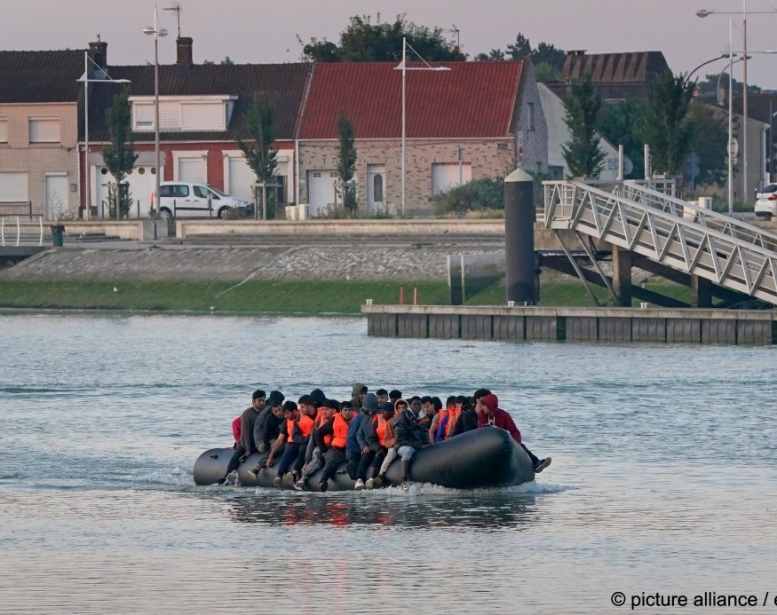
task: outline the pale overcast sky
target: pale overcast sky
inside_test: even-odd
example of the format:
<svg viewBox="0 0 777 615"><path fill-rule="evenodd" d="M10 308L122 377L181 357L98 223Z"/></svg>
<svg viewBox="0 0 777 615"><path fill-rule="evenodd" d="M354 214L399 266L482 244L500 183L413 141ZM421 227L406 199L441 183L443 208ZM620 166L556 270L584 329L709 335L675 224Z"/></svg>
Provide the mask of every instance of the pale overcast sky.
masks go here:
<svg viewBox="0 0 777 615"><path fill-rule="evenodd" d="M471 56L494 47L504 49L522 31L534 45L544 40L566 50L585 49L593 53L662 50L674 72L685 72L728 49L728 15L714 15L701 20L694 14L700 9L738 12L732 17L735 21L735 50L742 49L742 0L280 0L178 0L182 8L182 35L194 37L195 63L229 57L239 63L264 63L297 61L301 51L297 34L306 42L312 37L336 40L352 14L368 14L389 22L402 13L419 25L459 28L462 50ZM7 50L83 48L99 34L109 45L109 63L120 64L142 63L153 59L152 42L140 31L152 22L153 2L144 0L0 0L0 46ZM747 0L747 10L753 12L748 19L748 50L777 49L777 0ZM748 64L748 81L769 89L777 89L777 55L755 54ZM169 30L172 36L160 41L160 63L175 61L175 14L161 10L172 5L174 0L159 0L161 25ZM710 74L724 69L725 61L705 67ZM741 80L741 64L735 67L735 76ZM776 14L755 14L765 10Z"/></svg>

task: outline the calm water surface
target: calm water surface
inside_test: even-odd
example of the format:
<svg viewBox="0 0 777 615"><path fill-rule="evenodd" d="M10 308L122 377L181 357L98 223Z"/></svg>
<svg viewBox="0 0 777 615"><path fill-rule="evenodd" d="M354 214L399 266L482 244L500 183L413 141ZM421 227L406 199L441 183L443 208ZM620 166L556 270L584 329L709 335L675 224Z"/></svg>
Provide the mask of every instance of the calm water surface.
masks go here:
<svg viewBox="0 0 777 615"><path fill-rule="evenodd" d="M435 613L626 613L631 609L611 605L612 592L692 595L706 591L776 595L777 438L777 359L774 348L510 343L367 338L363 319L0 314L0 613ZM191 466L202 450L231 442L230 421L248 405L253 388L279 388L293 398L320 385L329 396L346 398L354 381L421 394L469 393L484 385L497 393L536 454L553 456L553 465L533 483L504 490L459 492L417 484L408 494L394 488L375 492L318 494L192 485ZM777 613L770 597L771 608L637 608L639 613Z"/></svg>

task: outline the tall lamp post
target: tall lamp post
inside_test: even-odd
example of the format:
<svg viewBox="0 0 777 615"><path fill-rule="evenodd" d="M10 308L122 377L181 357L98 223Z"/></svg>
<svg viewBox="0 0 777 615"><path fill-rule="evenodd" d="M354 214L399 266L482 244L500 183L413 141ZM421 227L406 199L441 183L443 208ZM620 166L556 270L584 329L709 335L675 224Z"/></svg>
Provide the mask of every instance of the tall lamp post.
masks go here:
<svg viewBox="0 0 777 615"><path fill-rule="evenodd" d="M154 13L154 27L149 26L143 29L144 34L154 37L154 55L155 77L155 119L154 123L155 137L155 161L156 177L154 199L154 206L158 214L162 211L159 205L160 179L161 168L160 161L159 110L159 73L158 50L158 41L160 37L165 37L168 33L166 29L159 27L158 12L155 4Z"/></svg>
<svg viewBox="0 0 777 615"><path fill-rule="evenodd" d="M84 218L88 220L90 217L90 210L91 206L90 199L91 178L89 160L89 91L88 84L96 82L102 83L125 84L132 83L127 79L121 79L115 80L110 78L104 70L89 57L89 52L85 50L84 59L84 63L85 71L83 76L84 86L84 129L85 143L84 147L85 187L85 201ZM90 61L91 63L105 74L105 79L88 79Z"/></svg>
<svg viewBox="0 0 777 615"><path fill-rule="evenodd" d="M402 61L394 70L402 70L402 112L401 173L401 209L403 217L405 213L406 195L406 77L407 71L451 71L451 67L439 66L433 67L426 62L415 49L408 45L406 39L403 35L403 40ZM424 66L412 67L407 67L407 50L408 46L424 64Z"/></svg>
<svg viewBox="0 0 777 615"><path fill-rule="evenodd" d="M748 91L747 68L747 55L748 51L747 44L747 0L742 0L742 11L724 11L700 9L696 13L697 17L704 18L714 14L729 15L742 15L743 19L742 29L743 37L743 52L744 56L743 65L743 150L743 198L748 200L748 162L747 135L748 113ZM776 14L777 10L770 11L751 11L750 14ZM733 38L733 26L730 22L730 42ZM729 206L731 212L731 202Z"/></svg>

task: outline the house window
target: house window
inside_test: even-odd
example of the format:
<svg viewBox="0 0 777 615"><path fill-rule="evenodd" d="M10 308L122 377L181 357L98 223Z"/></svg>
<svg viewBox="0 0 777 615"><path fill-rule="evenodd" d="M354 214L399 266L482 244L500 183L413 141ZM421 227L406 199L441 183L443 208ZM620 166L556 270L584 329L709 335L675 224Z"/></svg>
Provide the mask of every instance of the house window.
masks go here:
<svg viewBox="0 0 777 615"><path fill-rule="evenodd" d="M383 202L383 176L380 174L375 174L373 180L373 189L374 201L379 202Z"/></svg>
<svg viewBox="0 0 777 615"><path fill-rule="evenodd" d="M534 103L530 102L527 105L528 110L527 115L528 113L527 121L528 127L528 131L535 131L535 107Z"/></svg>
<svg viewBox="0 0 777 615"><path fill-rule="evenodd" d="M60 120L57 118L31 118L29 121L29 143L60 143L61 137Z"/></svg>
<svg viewBox="0 0 777 615"><path fill-rule="evenodd" d="M0 172L0 202L21 203L28 201L28 177L27 173L12 173Z"/></svg>
<svg viewBox="0 0 777 615"><path fill-rule="evenodd" d="M0 143L8 143L8 123L7 119L0 118Z"/></svg>

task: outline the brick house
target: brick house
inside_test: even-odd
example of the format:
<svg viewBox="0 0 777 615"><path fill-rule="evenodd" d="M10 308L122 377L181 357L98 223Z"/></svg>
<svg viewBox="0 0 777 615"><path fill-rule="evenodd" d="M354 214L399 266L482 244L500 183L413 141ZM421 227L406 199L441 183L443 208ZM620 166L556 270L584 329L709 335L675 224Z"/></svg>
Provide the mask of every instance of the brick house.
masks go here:
<svg viewBox="0 0 777 615"><path fill-rule="evenodd" d="M51 220L76 211L78 204L78 158L76 154L78 126L78 77L83 74L84 51L0 51L0 215L28 214L28 203L31 203L33 215L42 215Z"/></svg>
<svg viewBox="0 0 777 615"><path fill-rule="evenodd" d="M253 201L253 188L256 178L235 142L237 135L245 135L246 112L256 93L262 92L275 114L275 147L278 151L278 186L279 203L286 204L295 202L296 149L295 142L301 107L312 66L304 63L289 64L237 65L194 64L192 38L177 38L177 60L175 65L160 65L160 150L163 181L189 181L207 184L248 201ZM147 215L155 187L154 106L154 65L112 66L107 62L107 43L90 43L90 54L112 79L129 79L133 135L138 161L128 179L132 196L141 215ZM101 216L111 178L103 164L101 149L108 136L104 121L105 111L117 89L116 84L90 84L90 146L89 161L92 213ZM83 146L83 131L79 137Z"/></svg>
<svg viewBox="0 0 777 615"><path fill-rule="evenodd" d="M485 63L464 62L444 63L451 71L407 71L406 98L406 167L405 184L407 213L429 211L431 197L463 182L484 177L504 176L519 166L535 171L547 171L547 128L531 63L518 61ZM382 209L397 213L401 209L402 127L402 73L394 63L316 64L298 132L300 202L309 203L311 215L317 215L335 200L337 141L336 120L342 111L354 125L357 155L356 178L359 209L370 214Z"/></svg>

